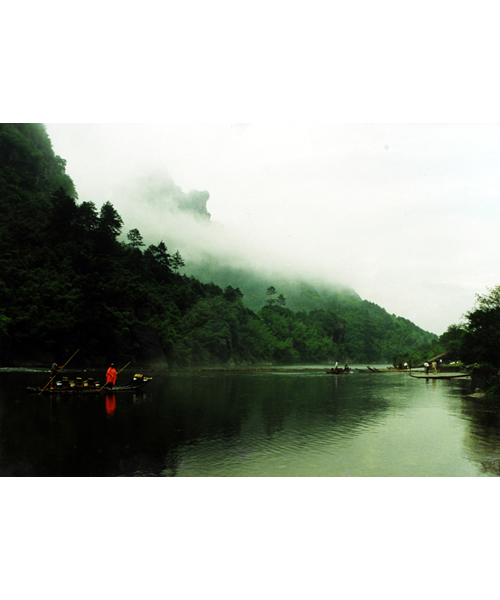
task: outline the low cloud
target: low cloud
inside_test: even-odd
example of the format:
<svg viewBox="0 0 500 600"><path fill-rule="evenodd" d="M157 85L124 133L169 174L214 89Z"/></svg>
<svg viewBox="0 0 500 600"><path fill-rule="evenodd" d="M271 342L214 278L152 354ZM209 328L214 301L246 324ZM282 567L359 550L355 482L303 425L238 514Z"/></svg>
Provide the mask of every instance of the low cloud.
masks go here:
<svg viewBox="0 0 500 600"><path fill-rule="evenodd" d="M125 220L125 229L138 228L149 244L163 240L171 250L179 250L188 264L208 259L239 268L253 268L262 274L272 272L352 287L360 296L435 333L441 333L473 306L475 295L500 282L497 256L500 252L498 191L500 184L496 157L500 154L499 126L481 125L373 125L366 124L248 125L61 125L47 126L56 152L67 160L67 171L73 179L81 201L90 200L99 205L110 199Z"/></svg>

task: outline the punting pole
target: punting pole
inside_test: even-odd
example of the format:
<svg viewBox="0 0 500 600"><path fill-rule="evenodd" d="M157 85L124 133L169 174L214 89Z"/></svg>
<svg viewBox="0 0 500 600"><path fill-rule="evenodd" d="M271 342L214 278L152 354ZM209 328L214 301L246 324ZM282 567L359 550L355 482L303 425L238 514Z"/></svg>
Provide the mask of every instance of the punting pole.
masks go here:
<svg viewBox="0 0 500 600"><path fill-rule="evenodd" d="M49 381L41 391L39 394L39 395L43 393L43 392L53 380L65 367L79 351L79 348L57 372Z"/></svg>

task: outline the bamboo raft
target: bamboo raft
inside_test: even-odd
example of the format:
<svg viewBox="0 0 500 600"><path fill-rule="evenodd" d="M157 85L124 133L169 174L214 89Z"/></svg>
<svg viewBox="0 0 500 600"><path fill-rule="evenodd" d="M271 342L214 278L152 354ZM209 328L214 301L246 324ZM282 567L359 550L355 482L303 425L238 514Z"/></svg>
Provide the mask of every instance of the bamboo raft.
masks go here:
<svg viewBox="0 0 500 600"><path fill-rule="evenodd" d="M411 373L410 371L410 376L414 378L425 379L445 379L462 378L466 378L470 377L469 373L446 372L430 373L421 372L419 373Z"/></svg>
<svg viewBox="0 0 500 600"><path fill-rule="evenodd" d="M136 374L130 382L124 385L111 387L107 384L101 385L90 378L84 381L81 377L77 377L74 381L70 381L66 378L63 379L43 388L37 387L26 387L27 392L41 394L73 394L96 394L104 391L113 393L127 391L133 391L143 387L152 380L152 377L148 377L141 374Z"/></svg>
<svg viewBox="0 0 500 600"><path fill-rule="evenodd" d="M409 372L409 369L403 369L387 367L388 368L378 369L367 365L366 369L355 368L356 372L367 373L398 373Z"/></svg>

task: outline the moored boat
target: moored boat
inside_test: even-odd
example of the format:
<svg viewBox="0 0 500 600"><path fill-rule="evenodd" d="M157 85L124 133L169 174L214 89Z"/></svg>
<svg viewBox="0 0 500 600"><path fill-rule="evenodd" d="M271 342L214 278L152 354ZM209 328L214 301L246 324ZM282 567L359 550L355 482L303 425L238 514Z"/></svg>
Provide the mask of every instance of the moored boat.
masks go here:
<svg viewBox="0 0 500 600"><path fill-rule="evenodd" d="M408 373L409 369L392 368L390 367L380 369L367 365L366 369L355 368L356 372L369 373Z"/></svg>
<svg viewBox="0 0 500 600"><path fill-rule="evenodd" d="M410 371L410 376L414 378L427 379L446 379L461 378L465 378L470 377L470 374L465 372L452 372L424 373L426 372L412 373Z"/></svg>

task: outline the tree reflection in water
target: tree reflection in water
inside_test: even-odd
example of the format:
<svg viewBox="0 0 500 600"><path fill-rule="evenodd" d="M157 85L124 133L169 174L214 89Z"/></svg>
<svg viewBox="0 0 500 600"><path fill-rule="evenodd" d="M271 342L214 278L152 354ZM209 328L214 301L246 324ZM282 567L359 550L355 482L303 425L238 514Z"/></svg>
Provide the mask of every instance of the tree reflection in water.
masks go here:
<svg viewBox="0 0 500 600"><path fill-rule="evenodd" d="M491 475L500 476L500 402L499 398L473 398L469 396L462 401L462 413L466 416L469 423L469 430L470 434L467 443L472 459L480 465L483 472Z"/></svg>

